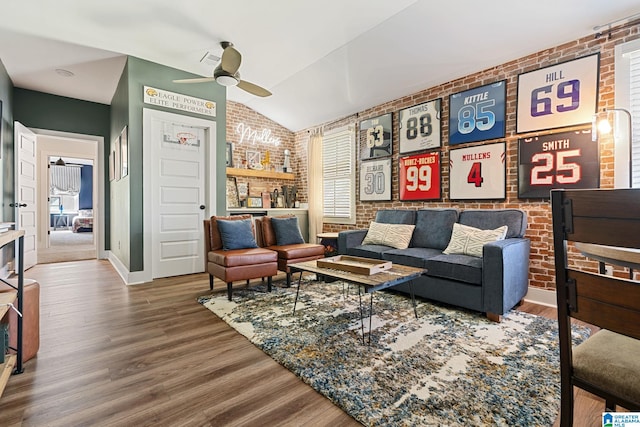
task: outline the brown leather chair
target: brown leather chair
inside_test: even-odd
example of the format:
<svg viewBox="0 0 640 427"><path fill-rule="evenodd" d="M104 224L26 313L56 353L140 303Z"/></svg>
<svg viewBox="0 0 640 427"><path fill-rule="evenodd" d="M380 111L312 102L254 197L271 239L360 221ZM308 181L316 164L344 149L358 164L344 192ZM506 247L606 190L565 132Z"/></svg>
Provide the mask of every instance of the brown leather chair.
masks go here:
<svg viewBox="0 0 640 427"><path fill-rule="evenodd" d="M291 275L290 264L318 259L324 257L324 246L319 244L300 243L285 245L277 245L276 235L271 222L271 217L266 216L256 218L256 228L257 242L260 247L263 247L277 252L277 258L278 270L286 272L287 287L291 285ZM292 217L292 215L284 216L277 218L285 218Z"/></svg>
<svg viewBox="0 0 640 427"><path fill-rule="evenodd" d="M251 279L268 277L268 291L271 291L272 278L278 271L277 253L271 250L260 247L256 248L223 250L222 239L216 221L220 219L225 220L239 220L251 218L251 215L225 216L213 216L208 220L204 220L205 246L207 257L205 268L209 275L210 289L213 289L214 276L227 283L228 300L232 300L232 282L246 280L247 282Z"/></svg>

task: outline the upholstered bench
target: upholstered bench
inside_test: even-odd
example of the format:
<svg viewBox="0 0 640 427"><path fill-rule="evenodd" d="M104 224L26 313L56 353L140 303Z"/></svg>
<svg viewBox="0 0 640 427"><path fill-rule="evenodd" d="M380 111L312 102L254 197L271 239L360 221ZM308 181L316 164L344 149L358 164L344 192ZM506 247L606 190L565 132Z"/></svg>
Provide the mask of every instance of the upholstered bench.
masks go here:
<svg viewBox="0 0 640 427"><path fill-rule="evenodd" d="M37 281L29 279L24 279L23 298L23 362L27 361L36 356L39 349L40 286ZM7 314L9 322L9 342L11 347L17 348L17 313L10 309ZM14 290L12 287L0 282L0 292L6 292ZM13 285L17 286L17 279L6 280Z"/></svg>

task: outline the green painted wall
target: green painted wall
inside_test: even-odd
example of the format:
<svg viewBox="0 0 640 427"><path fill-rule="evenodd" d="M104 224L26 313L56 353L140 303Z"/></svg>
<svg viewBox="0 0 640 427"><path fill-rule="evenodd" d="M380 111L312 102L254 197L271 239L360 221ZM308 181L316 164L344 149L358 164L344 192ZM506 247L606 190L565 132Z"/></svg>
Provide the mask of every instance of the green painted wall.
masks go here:
<svg viewBox="0 0 640 427"><path fill-rule="evenodd" d="M0 124L1 128L0 139L2 143L0 154L1 160L0 165L1 171L0 175L2 192L2 221L13 221L15 218L15 211L8 205L14 200L13 158L13 85L2 62L0 60L0 100L2 103L2 113L0 119Z"/></svg>
<svg viewBox="0 0 640 427"><path fill-rule="evenodd" d="M31 128L35 128L83 134L100 136L104 137L105 142L110 139L110 106L103 104L69 98L15 87L14 94L14 119Z"/></svg>
<svg viewBox="0 0 640 427"><path fill-rule="evenodd" d="M121 122L125 104L123 97L127 94L129 141L129 150L130 250L130 261L120 260L128 265L131 272L144 270L143 259L143 217L144 213L143 196L143 167L143 108L154 109L216 121L217 140L216 155L217 163L216 174L217 190L216 211L221 212L225 211L225 182L226 178L225 161L226 119L226 89L216 84L176 84L171 80L193 77L199 77L186 72L129 56L125 70L126 74L118 88L117 103L114 97L112 131L120 132L125 123ZM151 105L143 103L143 89L145 85L182 94L215 101L217 112L216 118Z"/></svg>
<svg viewBox="0 0 640 427"><path fill-rule="evenodd" d="M14 88L14 120L30 128L42 129L81 134L99 136L104 137L105 155L104 159L108 159L108 150L110 138L110 106L103 104L80 100L19 88ZM108 163L102 168L105 173L105 194L102 202L105 207L105 216L104 220L105 232L105 249L109 250L110 232L110 201L109 196ZM10 172L13 176L13 166Z"/></svg>

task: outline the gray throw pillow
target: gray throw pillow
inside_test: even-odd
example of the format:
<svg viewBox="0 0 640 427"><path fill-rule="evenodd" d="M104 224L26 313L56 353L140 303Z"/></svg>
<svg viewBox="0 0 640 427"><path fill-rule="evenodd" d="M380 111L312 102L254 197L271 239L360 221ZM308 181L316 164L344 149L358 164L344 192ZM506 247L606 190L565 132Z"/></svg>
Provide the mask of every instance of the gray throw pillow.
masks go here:
<svg viewBox="0 0 640 427"><path fill-rule="evenodd" d="M244 249L258 247L255 240L252 229L252 219L248 218L243 220L217 220L218 230L219 230L222 242L223 250Z"/></svg>
<svg viewBox="0 0 640 427"><path fill-rule="evenodd" d="M277 245L279 246L305 243L298 225L298 218L294 216L295 217L281 218L271 218L271 221L275 236Z"/></svg>

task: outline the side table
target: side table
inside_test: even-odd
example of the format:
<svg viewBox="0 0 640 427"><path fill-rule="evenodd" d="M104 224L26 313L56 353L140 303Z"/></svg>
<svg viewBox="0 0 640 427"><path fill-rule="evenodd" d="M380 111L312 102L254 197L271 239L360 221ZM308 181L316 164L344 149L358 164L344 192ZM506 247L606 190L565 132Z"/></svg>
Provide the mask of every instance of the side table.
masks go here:
<svg viewBox="0 0 640 427"><path fill-rule="evenodd" d="M333 256L338 254L338 232L326 232L324 233L320 233L315 236L319 239L319 243L325 247L325 257Z"/></svg>
<svg viewBox="0 0 640 427"><path fill-rule="evenodd" d="M56 230L59 228L63 228L67 229L68 227L68 218L66 214L61 213L59 214L54 214L54 230Z"/></svg>

